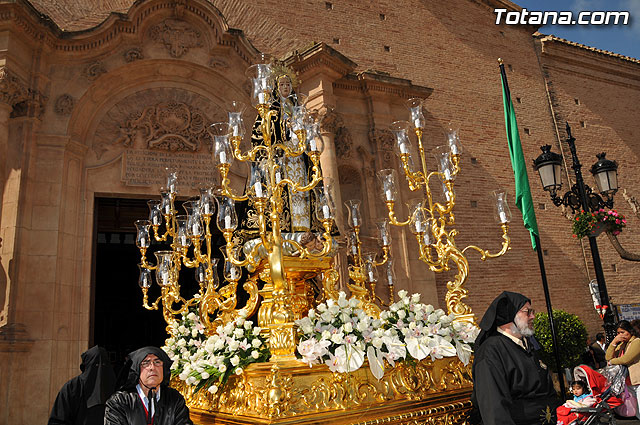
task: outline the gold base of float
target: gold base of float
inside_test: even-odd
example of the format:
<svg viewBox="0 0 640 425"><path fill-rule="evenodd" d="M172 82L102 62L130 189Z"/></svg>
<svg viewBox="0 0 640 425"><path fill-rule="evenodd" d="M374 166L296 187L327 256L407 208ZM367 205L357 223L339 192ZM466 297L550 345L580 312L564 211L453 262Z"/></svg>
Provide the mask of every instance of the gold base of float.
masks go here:
<svg viewBox="0 0 640 425"><path fill-rule="evenodd" d="M203 389L195 393L181 381L175 379L172 385L184 395L191 412L191 419L197 425L226 424L434 424L452 425L465 423L471 406L469 399L472 390L471 367L463 365L456 357L434 360L428 359L418 362L402 362L387 370L380 382L373 377L366 363L354 373L333 373L324 365L315 365L311 368L296 360L254 364L248 367L241 376L232 376L220 394L212 394Z"/></svg>

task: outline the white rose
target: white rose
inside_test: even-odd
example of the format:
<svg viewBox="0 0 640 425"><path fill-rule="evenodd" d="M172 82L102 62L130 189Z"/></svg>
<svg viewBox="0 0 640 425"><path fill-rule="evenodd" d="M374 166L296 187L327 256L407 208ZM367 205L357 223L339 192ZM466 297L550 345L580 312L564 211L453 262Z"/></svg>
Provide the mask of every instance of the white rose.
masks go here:
<svg viewBox="0 0 640 425"><path fill-rule="evenodd" d="M228 367L224 364L221 364L218 368L219 372L222 373L226 372L227 368Z"/></svg>
<svg viewBox="0 0 640 425"><path fill-rule="evenodd" d="M404 310L399 310L397 313L399 318L402 319L404 319L406 316L406 311Z"/></svg>
<svg viewBox="0 0 640 425"><path fill-rule="evenodd" d="M215 385L210 386L208 389L209 392L213 394L217 392L218 390L218 386L214 384Z"/></svg>
<svg viewBox="0 0 640 425"><path fill-rule="evenodd" d="M251 343L252 347L255 348L259 348L262 344L262 342L258 339L253 339Z"/></svg>
<svg viewBox="0 0 640 425"><path fill-rule="evenodd" d="M253 350L251 353L251 357L254 359L258 359L260 355L260 354L257 350Z"/></svg>
<svg viewBox="0 0 640 425"><path fill-rule="evenodd" d="M343 327L344 331L347 333L351 333L353 331L353 327L351 323L345 323Z"/></svg>
<svg viewBox="0 0 640 425"><path fill-rule="evenodd" d="M413 302L415 304L419 303L420 299L420 294L418 293L416 293L411 296L411 302Z"/></svg>
<svg viewBox="0 0 640 425"><path fill-rule="evenodd" d="M243 373L243 369L239 367L235 370L236 375L241 375Z"/></svg>
<svg viewBox="0 0 640 425"><path fill-rule="evenodd" d="M241 338L244 334L244 329L240 328L236 328L233 333L234 337L239 338Z"/></svg>
<svg viewBox="0 0 640 425"><path fill-rule="evenodd" d="M238 365L240 361L240 359L238 355L236 355L230 358L230 362L234 367Z"/></svg>

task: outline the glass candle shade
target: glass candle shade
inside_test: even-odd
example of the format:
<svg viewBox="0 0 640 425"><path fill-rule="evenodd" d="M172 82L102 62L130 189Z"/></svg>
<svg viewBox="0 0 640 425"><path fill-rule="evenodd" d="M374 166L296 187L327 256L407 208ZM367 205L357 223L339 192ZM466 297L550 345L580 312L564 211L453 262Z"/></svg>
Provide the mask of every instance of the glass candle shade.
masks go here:
<svg viewBox="0 0 640 425"><path fill-rule="evenodd" d="M335 218L335 205L332 194L332 188L330 183L326 181L323 181L314 188L315 202L315 211L317 219L321 221L331 220Z"/></svg>
<svg viewBox="0 0 640 425"><path fill-rule="evenodd" d="M503 224L508 223L512 220L512 215L509 207L507 201L507 194L506 190L500 189L492 192L495 201L494 204L494 217L498 223Z"/></svg>
<svg viewBox="0 0 640 425"><path fill-rule="evenodd" d="M306 148L308 153L315 153L319 154L323 152L324 146L324 142L320 133L318 125L314 120L308 120L306 127L307 133Z"/></svg>
<svg viewBox="0 0 640 425"><path fill-rule="evenodd" d="M423 235L427 231L428 223L429 218L426 211L423 207L423 200L412 200L409 205L409 210L411 215L411 219L409 225L411 232L417 235Z"/></svg>
<svg viewBox="0 0 640 425"><path fill-rule="evenodd" d="M223 232L226 230L232 231L236 229L238 224L238 220L235 208L235 201L229 197L223 196L216 196L216 200L218 207L217 222L217 226L220 231Z"/></svg>
<svg viewBox="0 0 640 425"><path fill-rule="evenodd" d="M453 164L451 161L451 152L449 146L442 145L434 148L433 152L433 156L435 157L439 172L443 175L443 180L449 181L454 179L454 169Z"/></svg>
<svg viewBox="0 0 640 425"><path fill-rule="evenodd" d="M152 282L151 271L148 269L142 266L142 264L138 264L139 271L139 275L138 284L141 288L148 288L151 286Z"/></svg>
<svg viewBox="0 0 640 425"><path fill-rule="evenodd" d="M167 286L172 284L174 279L173 262L173 251L158 251L153 254L156 256L157 263L156 274L156 280L159 286Z"/></svg>
<svg viewBox="0 0 640 425"><path fill-rule="evenodd" d="M202 284L206 282L206 268L205 263L199 263L197 267L195 268L194 272L195 276L195 280L200 284Z"/></svg>
<svg viewBox="0 0 640 425"><path fill-rule="evenodd" d="M392 169L382 169L377 174L380 184L384 201L396 201L398 192L397 187L397 179L398 179L396 170Z"/></svg>
<svg viewBox="0 0 640 425"><path fill-rule="evenodd" d="M435 243L435 239L433 236L433 231L432 227L433 223L433 219L429 218L426 222L426 229L422 237L422 241L423 245L428 246L432 245Z"/></svg>
<svg viewBox="0 0 640 425"><path fill-rule="evenodd" d="M174 237L174 242L178 247L183 248L189 247L191 243L189 236L188 229L188 217L185 215L177 215L176 218L177 229L176 230L176 234Z"/></svg>
<svg viewBox="0 0 640 425"><path fill-rule="evenodd" d="M297 132L302 130L306 130L305 123L307 112L305 106L299 104L294 107L292 116L290 120L290 127L293 132Z"/></svg>
<svg viewBox="0 0 640 425"><path fill-rule="evenodd" d="M134 223L137 230L136 242L136 246L140 249L141 248L148 248L150 245L150 241L149 228L152 223L148 220L138 220Z"/></svg>
<svg viewBox="0 0 640 425"><path fill-rule="evenodd" d="M214 138L213 155L213 159L214 165L219 165L223 164L230 165L233 160L233 156L229 140L230 130L230 125L227 123L215 123L210 126L210 132Z"/></svg>
<svg viewBox="0 0 640 425"><path fill-rule="evenodd" d="M172 211L171 192L164 188L160 190L161 198L161 203L160 205L161 213L165 215L169 215L173 212Z"/></svg>
<svg viewBox="0 0 640 425"><path fill-rule="evenodd" d="M246 74L253 86L252 97L251 101L254 107L268 104L271 100L271 93L273 89L273 81L271 77L272 71L271 65L267 63L259 63L248 67Z"/></svg>
<svg viewBox="0 0 640 425"><path fill-rule="evenodd" d="M351 230L349 231L348 232L348 242L347 240L348 247L348 251L350 255L355 256L358 254L356 233L352 230Z"/></svg>
<svg viewBox="0 0 640 425"><path fill-rule="evenodd" d="M368 283L372 283L377 282L378 278L377 268L375 264L376 253L366 253L362 255L363 261L363 270L365 278Z"/></svg>
<svg viewBox="0 0 640 425"><path fill-rule="evenodd" d="M244 124L242 116L245 110L246 106L243 102L237 101L231 101L228 105L228 117L229 135L232 137L237 137L242 138L244 135Z"/></svg>
<svg viewBox="0 0 640 425"><path fill-rule="evenodd" d="M385 264L382 266L384 267L383 272L386 279L386 281L387 285L392 286L396 285L397 279L394 267L394 260L390 257Z"/></svg>
<svg viewBox="0 0 640 425"><path fill-rule="evenodd" d="M247 194L252 197L258 199L265 199L269 197L269 190L267 166L266 161L252 161L250 173L249 186L247 189Z"/></svg>
<svg viewBox="0 0 640 425"><path fill-rule="evenodd" d="M458 155L462 154L462 146L460 142L459 134L459 130L450 126L446 133L446 137L449 148L452 155Z"/></svg>
<svg viewBox="0 0 640 425"><path fill-rule="evenodd" d="M177 182L178 180L177 175L177 171L175 171L167 169L166 188L170 193L175 195L177 192Z"/></svg>
<svg viewBox="0 0 640 425"><path fill-rule="evenodd" d="M406 121L397 121L390 124L390 129L394 136L396 140L396 150L398 154L410 154L411 148L411 144L408 132L410 128L410 124Z"/></svg>
<svg viewBox="0 0 640 425"><path fill-rule="evenodd" d="M215 207L214 202L213 187L202 187L198 189L200 192L199 205L200 211L203 216L210 216L214 214L214 209Z"/></svg>
<svg viewBox="0 0 640 425"><path fill-rule="evenodd" d="M223 274L225 279L228 281L236 282L241 278L242 274L242 269L238 266L235 265L229 261L225 261Z"/></svg>
<svg viewBox="0 0 640 425"><path fill-rule="evenodd" d="M422 111L423 105L423 99L417 98L412 98L406 101L406 105L410 112L411 126L412 124L413 128L422 129L425 127L425 118Z"/></svg>
<svg viewBox="0 0 640 425"><path fill-rule="evenodd" d="M391 244L392 240L389 223L387 219L376 222L376 226L378 231L378 237L379 241L382 246L388 246Z"/></svg>
<svg viewBox="0 0 640 425"><path fill-rule="evenodd" d="M219 285L218 268L219 258L210 258L212 273L211 282L210 282L214 289L218 289Z"/></svg>
<svg viewBox="0 0 640 425"><path fill-rule="evenodd" d="M148 200L147 204L149 208L149 220L152 225L161 225L163 221L162 213L161 208L161 201L157 200Z"/></svg>
<svg viewBox="0 0 640 425"><path fill-rule="evenodd" d="M347 208L348 212L348 222L353 228L361 226L362 222L360 211L360 204L361 204L360 200L354 199L350 199L352 200L348 200L344 203Z"/></svg>

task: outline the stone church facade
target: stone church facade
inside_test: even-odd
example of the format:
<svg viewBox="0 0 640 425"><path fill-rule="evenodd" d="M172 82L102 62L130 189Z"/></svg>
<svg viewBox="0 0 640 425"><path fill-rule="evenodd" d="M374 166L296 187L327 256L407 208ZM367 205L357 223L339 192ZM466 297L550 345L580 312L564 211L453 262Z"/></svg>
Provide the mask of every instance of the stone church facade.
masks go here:
<svg viewBox="0 0 640 425"><path fill-rule="evenodd" d="M628 217L628 227L619 238L629 252L640 253L640 224L635 197L640 196L639 154L640 61L536 33L537 27L495 25L495 7L519 8L508 0L407 1L403 2L346 0L272 3L268 1L168 0L57 1L0 1L0 364L0 424L43 423L62 383L78 373L79 356L93 341L96 295L97 198L150 199L163 184L164 166L178 167L184 196L195 195L198 182L212 178L209 124L225 120L229 100L249 101L249 86L243 72L265 52L285 61L300 77L299 91L310 94L309 106L319 112L326 147L321 159L324 174L339 183L338 202L354 198L362 200L366 237L374 236L374 221L386 216L374 176L378 169L399 167L388 124L409 117L403 101L412 97L425 98L427 152L444 142L444 131L450 123L459 128L464 149L461 172L456 181L458 245L474 244L497 252L500 246L500 229L494 220L489 192L501 186L513 192L513 178L506 143L497 57L504 58L527 161L539 156L539 145L550 144L570 162L565 142L564 121L571 123L582 163L588 168L601 150L619 163L619 191L615 208ZM601 326L586 285L594 276L587 244L571 238L571 222L551 202L531 169L530 178L553 305L579 315L593 334ZM529 294L539 311L545 306L536 258L512 198L511 250L503 257L484 262L471 252L467 302L478 316L498 293L506 288ZM443 307L449 273L433 273L418 259L412 234L395 229L393 251L401 288L421 293L426 301ZM623 260L603 235L598 241L610 296L616 304L640 303L636 282L639 264ZM246 175L239 169L233 177L240 186ZM121 277L135 287L137 275ZM403 190L402 201L411 199L410 191ZM344 227L344 213L338 214L338 225ZM121 225L133 231L133 222Z"/></svg>

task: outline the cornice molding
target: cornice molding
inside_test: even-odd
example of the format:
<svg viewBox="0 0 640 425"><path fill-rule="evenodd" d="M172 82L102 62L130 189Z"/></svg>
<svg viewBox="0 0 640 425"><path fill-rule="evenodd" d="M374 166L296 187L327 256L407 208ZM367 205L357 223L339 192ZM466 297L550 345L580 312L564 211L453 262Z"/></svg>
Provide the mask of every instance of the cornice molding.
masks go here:
<svg viewBox="0 0 640 425"><path fill-rule="evenodd" d="M123 38L137 35L149 17L160 16L171 17L192 22L196 21L210 29L216 44L232 49L248 64L260 53L246 38L243 31L229 27L224 17L218 9L206 0L158 0L138 1L133 4L127 13L112 13L99 25L87 30L67 32L60 28L45 15L39 14L26 0L17 0L12 3L0 3L0 28L11 26L18 28L33 40L44 44L53 52L72 55L79 53L94 52L98 54L113 48L114 44L119 44Z"/></svg>

